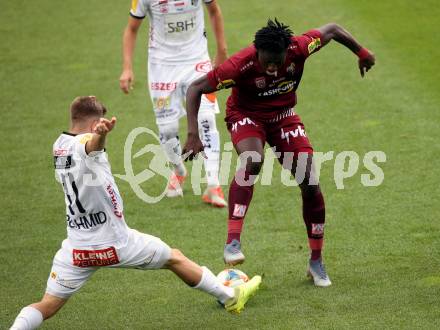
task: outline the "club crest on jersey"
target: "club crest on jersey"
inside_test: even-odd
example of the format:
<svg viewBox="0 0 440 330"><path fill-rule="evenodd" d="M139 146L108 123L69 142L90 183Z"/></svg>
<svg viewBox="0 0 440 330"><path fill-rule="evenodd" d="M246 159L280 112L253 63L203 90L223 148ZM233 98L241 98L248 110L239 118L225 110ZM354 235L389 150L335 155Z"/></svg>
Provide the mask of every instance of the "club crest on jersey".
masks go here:
<svg viewBox="0 0 440 330"><path fill-rule="evenodd" d="M161 13L168 13L168 0L160 0L158 4L159 4L159 9Z"/></svg>
<svg viewBox="0 0 440 330"><path fill-rule="evenodd" d="M266 87L266 81L265 77L260 77L255 79L255 83L257 88L261 88L261 89Z"/></svg>
<svg viewBox="0 0 440 330"><path fill-rule="evenodd" d="M247 206L245 205L239 204L235 204L234 207L233 217L242 218L244 217L246 212Z"/></svg>

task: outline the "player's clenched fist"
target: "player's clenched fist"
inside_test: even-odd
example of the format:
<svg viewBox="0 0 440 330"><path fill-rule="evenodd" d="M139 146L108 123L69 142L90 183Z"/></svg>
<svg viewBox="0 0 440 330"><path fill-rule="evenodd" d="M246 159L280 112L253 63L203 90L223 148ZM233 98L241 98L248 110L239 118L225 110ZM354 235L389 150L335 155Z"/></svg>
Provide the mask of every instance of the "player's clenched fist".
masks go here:
<svg viewBox="0 0 440 330"><path fill-rule="evenodd" d="M105 118L100 118L99 122L98 123L95 127L93 132L99 135L105 135L111 131L115 125L116 123L116 117L112 117L111 121Z"/></svg>

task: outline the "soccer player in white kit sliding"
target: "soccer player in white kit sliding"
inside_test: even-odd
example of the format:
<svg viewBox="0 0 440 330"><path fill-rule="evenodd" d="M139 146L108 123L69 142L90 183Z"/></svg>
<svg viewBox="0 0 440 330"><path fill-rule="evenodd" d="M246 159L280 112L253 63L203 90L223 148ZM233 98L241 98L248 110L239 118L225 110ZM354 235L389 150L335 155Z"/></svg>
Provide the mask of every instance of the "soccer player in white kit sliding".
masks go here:
<svg viewBox="0 0 440 330"><path fill-rule="evenodd" d="M112 174L104 147L107 134L113 129L116 122L115 116L110 120L103 118L106 112L105 107L93 96L77 97L70 106L71 118L71 126L69 132L62 133L53 145L53 153L56 178L64 191L66 207L67 237L54 257L53 264L47 283L46 292L41 301L30 305L22 309L11 328L15 330L34 329L41 325L43 321L54 315L67 301L69 297L80 289L98 268L133 268L142 270L166 268L173 272L191 287L207 292L215 297L231 312L240 312L249 298L256 292L261 281L261 276L255 276L248 282L234 289L223 285L209 269L198 265L183 255L179 250L171 248L157 237L141 233L128 227L124 219L122 200Z"/></svg>
<svg viewBox="0 0 440 330"><path fill-rule="evenodd" d="M144 18L148 15L150 26L148 56L148 86L158 127L161 144L169 160L174 166L174 170L169 179L167 190L167 197L182 196L182 188L187 172L181 158L181 147L178 135L179 119L187 114L183 106L187 89L191 82L207 73L211 70L211 63L208 52L204 21L203 2L206 6L217 43L217 53L215 59L215 65L219 65L226 60L227 54L222 15L216 0L132 0L129 20L123 36L123 69L120 79L120 88L127 94L133 86L134 78L132 67L132 61L138 30ZM208 187L202 196L203 201L217 207L223 207L227 205L218 179L220 146L219 135L216 125L215 114L219 112L218 104L214 93L202 96L198 120L200 129L199 133L204 145L206 157L204 161L207 183Z"/></svg>

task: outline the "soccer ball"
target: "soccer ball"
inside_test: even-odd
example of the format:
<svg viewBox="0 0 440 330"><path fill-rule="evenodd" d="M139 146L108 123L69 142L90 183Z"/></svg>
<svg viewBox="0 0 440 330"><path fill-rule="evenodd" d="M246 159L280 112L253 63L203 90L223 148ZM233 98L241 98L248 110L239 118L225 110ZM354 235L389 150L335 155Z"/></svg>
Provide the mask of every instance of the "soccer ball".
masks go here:
<svg viewBox="0 0 440 330"><path fill-rule="evenodd" d="M243 272L237 269L225 269L218 274L217 277L222 283L223 285L234 288L242 284L243 284L249 280L249 277Z"/></svg>

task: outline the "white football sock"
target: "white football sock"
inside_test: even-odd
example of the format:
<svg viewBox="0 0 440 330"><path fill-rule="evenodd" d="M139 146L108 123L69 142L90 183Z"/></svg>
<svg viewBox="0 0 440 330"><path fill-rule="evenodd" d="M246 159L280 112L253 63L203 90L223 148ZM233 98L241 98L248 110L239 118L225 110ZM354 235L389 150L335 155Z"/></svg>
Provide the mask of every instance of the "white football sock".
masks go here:
<svg viewBox="0 0 440 330"><path fill-rule="evenodd" d="M16 318L10 330L32 330L38 328L43 322L43 316L41 312L37 309L31 306L27 306L22 309Z"/></svg>
<svg viewBox="0 0 440 330"><path fill-rule="evenodd" d="M162 147L165 152L177 175L181 176L185 176L187 173L186 169L182 160L181 155L182 151L179 139L176 137L165 142L167 143L162 144Z"/></svg>
<svg viewBox="0 0 440 330"><path fill-rule="evenodd" d="M180 141L178 137L178 121L171 123L162 124L158 126L159 130L159 134L161 145L168 159L174 168L177 175L182 176L186 175L186 169L183 162L181 155L182 151Z"/></svg>
<svg viewBox="0 0 440 330"><path fill-rule="evenodd" d="M220 185L219 178L220 146L220 142L219 133L216 127L215 114L212 112L204 111L199 113L198 119L199 125L199 131L200 137L205 147L204 151L207 157L204 161L207 182L208 186L212 186L216 187Z"/></svg>
<svg viewBox="0 0 440 330"><path fill-rule="evenodd" d="M201 290L205 292L214 296L223 304L228 300L234 297L234 289L229 287L224 286L221 282L207 267L203 266L202 268L203 270L202 277L200 283L193 288Z"/></svg>

